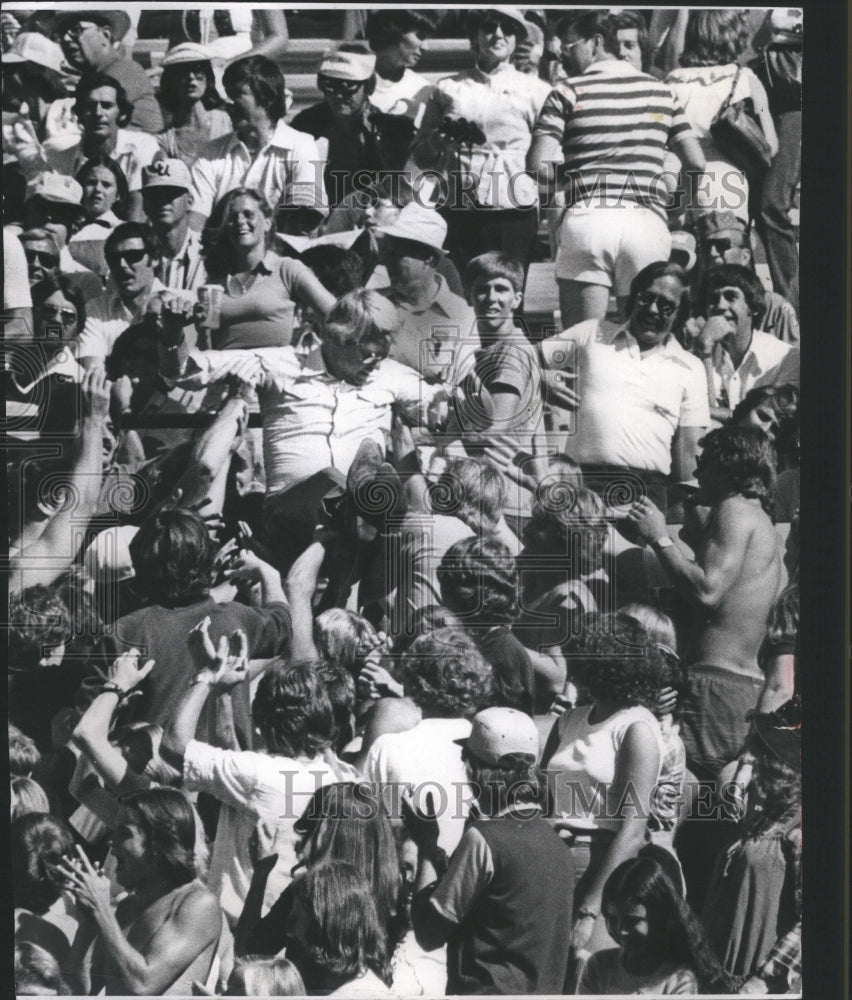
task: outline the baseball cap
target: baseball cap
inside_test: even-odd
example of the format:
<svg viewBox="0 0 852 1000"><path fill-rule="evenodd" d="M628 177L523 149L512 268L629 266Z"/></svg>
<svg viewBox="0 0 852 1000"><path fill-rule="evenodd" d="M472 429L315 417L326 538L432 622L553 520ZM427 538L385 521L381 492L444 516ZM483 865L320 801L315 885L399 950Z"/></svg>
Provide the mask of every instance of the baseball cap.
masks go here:
<svg viewBox="0 0 852 1000"><path fill-rule="evenodd" d="M532 719L524 713L511 708L493 707L480 712L473 718L470 737L453 741L459 746L466 747L470 754L484 764L498 766L510 755L523 756L532 765L539 757L539 741L538 730Z"/></svg>
<svg viewBox="0 0 852 1000"><path fill-rule="evenodd" d="M334 50L326 52L323 57L319 70L320 75L335 79L357 82L367 81L373 74L375 70L376 56L371 53Z"/></svg>
<svg viewBox="0 0 852 1000"><path fill-rule="evenodd" d="M698 241L708 238L722 232L734 231L744 234L747 230L746 223L729 210L713 210L699 217L696 221L696 229Z"/></svg>
<svg viewBox="0 0 852 1000"><path fill-rule="evenodd" d="M142 190L157 187L177 188L189 191L193 188L189 169L183 160L160 158L142 169Z"/></svg>
<svg viewBox="0 0 852 1000"><path fill-rule="evenodd" d="M16 38L10 51L3 54L3 64L32 63L41 66L59 74L63 73L63 53L61 47L39 32L22 32Z"/></svg>
<svg viewBox="0 0 852 1000"><path fill-rule="evenodd" d="M30 198L38 197L51 202L71 206L82 210L80 203L83 193L81 185L72 177L54 172L42 172L31 179L27 185L25 200L29 202Z"/></svg>
<svg viewBox="0 0 852 1000"><path fill-rule="evenodd" d="M402 209L396 219L391 223L376 230L376 235L393 237L420 243L443 254L448 253L443 247L447 234L447 223L436 210L421 205L416 201L412 201Z"/></svg>

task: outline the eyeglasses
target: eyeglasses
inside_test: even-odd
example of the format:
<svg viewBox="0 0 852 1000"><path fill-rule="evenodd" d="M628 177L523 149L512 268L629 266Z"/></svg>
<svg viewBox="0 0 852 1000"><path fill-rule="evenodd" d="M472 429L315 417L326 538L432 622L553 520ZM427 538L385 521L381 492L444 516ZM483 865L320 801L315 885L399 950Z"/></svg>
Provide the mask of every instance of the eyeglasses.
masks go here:
<svg viewBox="0 0 852 1000"><path fill-rule="evenodd" d="M637 305L643 308L648 308L652 305L656 305L658 311L661 316L665 318L672 316L676 311L679 304L667 298L645 291L638 294L636 298Z"/></svg>
<svg viewBox="0 0 852 1000"><path fill-rule="evenodd" d="M479 29L487 34L493 33L499 28L502 32L504 36L511 35L513 36L518 34L518 28L512 21L497 17L488 17L479 22Z"/></svg>
<svg viewBox="0 0 852 1000"><path fill-rule="evenodd" d="M147 250L143 249L134 249L122 251L116 251L106 256L107 263L111 267L115 266L123 261L132 266L141 262L147 255Z"/></svg>
<svg viewBox="0 0 852 1000"><path fill-rule="evenodd" d="M75 310L54 305L43 304L41 309L46 317L55 317L59 319L63 325L69 325L76 322L78 317Z"/></svg>
<svg viewBox="0 0 852 1000"><path fill-rule="evenodd" d="M187 63L185 64L179 64L175 69L175 74L179 76L190 76L206 78L208 66L203 63Z"/></svg>
<svg viewBox="0 0 852 1000"><path fill-rule="evenodd" d="M321 77L318 82L319 88L323 93L335 96L353 96L364 86L366 81L348 81L325 77Z"/></svg>
<svg viewBox="0 0 852 1000"><path fill-rule="evenodd" d="M43 267L52 269L58 265L60 258L56 255L46 251L42 251L25 249L25 256L29 264L38 263Z"/></svg>
<svg viewBox="0 0 852 1000"><path fill-rule="evenodd" d="M79 21L71 24L67 27L63 33L63 37L78 38L85 32L98 26L93 22Z"/></svg>

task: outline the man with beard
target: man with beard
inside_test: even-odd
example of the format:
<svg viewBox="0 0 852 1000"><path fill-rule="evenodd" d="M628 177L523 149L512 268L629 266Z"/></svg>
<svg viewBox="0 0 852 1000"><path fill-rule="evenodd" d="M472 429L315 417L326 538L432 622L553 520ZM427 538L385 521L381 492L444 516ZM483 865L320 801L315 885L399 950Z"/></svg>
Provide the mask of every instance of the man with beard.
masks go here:
<svg viewBox="0 0 852 1000"><path fill-rule="evenodd" d="M277 65L263 56L252 56L230 64L223 75L223 86L232 104L229 109L235 131L210 142L192 168L193 202L189 225L200 232L217 201L235 187L248 187L260 193L273 211L283 210L288 214L298 214L309 210L314 227L319 220L318 212L324 214L325 198L320 154L314 139L309 135L286 124L284 118L290 101L283 74Z"/></svg>
<svg viewBox="0 0 852 1000"><path fill-rule="evenodd" d="M688 278L677 264L658 262L648 265L633 279L628 300L628 322L617 329L601 320L587 320L542 343L550 402L577 411L576 426L562 450L581 466L587 484L611 504L622 499L617 485L639 481L661 509L667 509L667 487L672 477L676 482L692 477L700 437L710 423L705 375L700 363L680 346L672 331L689 314Z"/></svg>

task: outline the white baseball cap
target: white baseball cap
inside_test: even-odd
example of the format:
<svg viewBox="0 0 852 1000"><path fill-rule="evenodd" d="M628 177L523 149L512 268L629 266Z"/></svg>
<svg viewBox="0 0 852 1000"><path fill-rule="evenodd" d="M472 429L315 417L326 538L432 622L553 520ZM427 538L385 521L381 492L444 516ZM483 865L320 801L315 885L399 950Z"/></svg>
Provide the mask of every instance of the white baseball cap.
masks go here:
<svg viewBox="0 0 852 1000"><path fill-rule="evenodd" d="M532 719L523 712L511 708L493 707L480 712L473 718L470 736L453 742L466 748L471 755L486 765L500 766L508 755L524 757L531 764L537 763L540 751L538 730Z"/></svg>
<svg viewBox="0 0 852 1000"><path fill-rule="evenodd" d="M160 158L142 169L142 189L144 190L155 187L164 187L184 189L188 191L192 191L192 181L190 172L185 162L179 159Z"/></svg>

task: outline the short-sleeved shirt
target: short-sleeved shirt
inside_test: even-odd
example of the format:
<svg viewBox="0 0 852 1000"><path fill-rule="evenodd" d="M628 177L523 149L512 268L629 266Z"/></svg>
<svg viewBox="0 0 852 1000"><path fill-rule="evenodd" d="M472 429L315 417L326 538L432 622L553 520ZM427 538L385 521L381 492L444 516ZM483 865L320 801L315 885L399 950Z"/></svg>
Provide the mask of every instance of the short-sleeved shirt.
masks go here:
<svg viewBox="0 0 852 1000"><path fill-rule="evenodd" d="M667 191L661 177L666 148L694 134L670 87L646 74L639 72L629 62L612 58L594 62L583 73L560 82L549 94L533 130L534 136L552 136L562 146L566 176L566 204L589 203L614 208L623 200L635 202L654 211L666 220Z"/></svg>
<svg viewBox="0 0 852 1000"><path fill-rule="evenodd" d="M281 206L304 206L321 209L325 204L322 169L324 165L320 160L320 154L313 138L279 120L269 141L257 154L252 154L234 132L210 142L192 167L193 199L192 211L208 218L216 202L235 187L247 187L260 193L274 212Z"/></svg>
<svg viewBox="0 0 852 1000"><path fill-rule="evenodd" d="M381 112L386 114L403 115L412 119L416 127L420 125L426 105L434 90L434 85L426 78L406 67L400 80L392 81L377 75L375 88L370 97L370 103Z"/></svg>
<svg viewBox="0 0 852 1000"><path fill-rule="evenodd" d="M671 470L671 448L674 435L680 427L708 427L710 423L706 378L700 361L682 348L672 336L656 347L643 352L626 327L617 328L601 320L587 320L542 343L545 360L553 367L565 367L577 371L577 392L580 398L575 431L566 441L564 449L578 463L605 464L669 474Z"/></svg>
<svg viewBox="0 0 852 1000"><path fill-rule="evenodd" d="M763 331L752 332L752 339L748 350L737 368L735 369L727 351L719 344L714 351L714 386L717 405L734 408L752 388L787 384L800 385L800 353L798 349Z"/></svg>
<svg viewBox="0 0 852 1000"><path fill-rule="evenodd" d="M604 949L592 955L582 971L577 991L578 995L643 995L654 996L681 995L695 995L699 993L698 979L693 971L672 961L665 962L650 974L641 975L628 972L621 961L620 949Z"/></svg>

